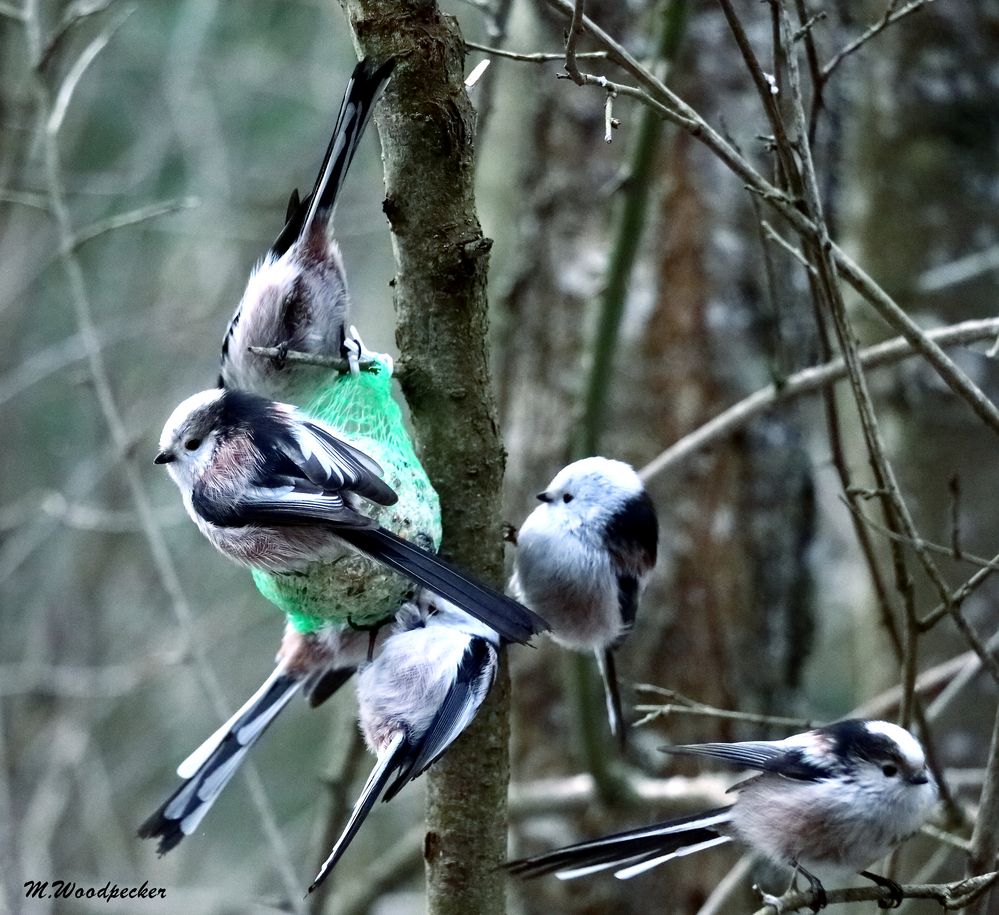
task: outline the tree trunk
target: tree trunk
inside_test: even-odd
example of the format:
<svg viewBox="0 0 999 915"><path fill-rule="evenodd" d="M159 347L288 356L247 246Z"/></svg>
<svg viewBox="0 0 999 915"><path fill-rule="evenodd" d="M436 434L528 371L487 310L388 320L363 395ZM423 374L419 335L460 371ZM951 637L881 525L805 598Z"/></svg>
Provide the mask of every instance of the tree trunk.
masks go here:
<svg viewBox="0 0 999 915"><path fill-rule="evenodd" d="M486 275L491 241L482 236L474 205L474 114L463 87L464 45L455 21L426 0L343 0L360 51L380 61L394 55L399 62L377 118L382 145L386 186L385 211L390 221L397 269L394 287L398 342L405 367L404 391L411 409L420 456L441 498L444 530L443 551L460 565L497 585L503 576L499 505L504 462L488 368ZM429 912L433 915L452 913L498 913L505 910L502 863L505 857L509 686L505 667L473 726L429 772L428 817L425 851Z"/></svg>

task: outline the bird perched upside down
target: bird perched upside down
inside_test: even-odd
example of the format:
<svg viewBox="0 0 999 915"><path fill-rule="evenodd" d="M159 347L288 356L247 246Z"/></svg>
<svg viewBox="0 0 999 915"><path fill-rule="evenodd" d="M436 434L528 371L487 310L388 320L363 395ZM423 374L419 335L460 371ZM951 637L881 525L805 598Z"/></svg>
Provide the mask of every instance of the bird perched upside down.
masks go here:
<svg viewBox="0 0 999 915"><path fill-rule="evenodd" d="M313 397L320 388L329 383L328 373L308 365L264 358L249 352L249 346L274 348L336 358L359 355L346 346L350 301L342 256L330 230L341 188L377 102L395 67L393 58L379 66L366 59L357 64L347 84L334 129L311 193L300 201L297 189L292 192L283 228L268 251L252 271L242 297L228 325L222 348L219 386L250 391L269 398L301 404Z"/></svg>
<svg viewBox="0 0 999 915"><path fill-rule="evenodd" d="M509 863L511 872L528 878L553 873L561 879L572 879L611 868L619 879L628 879L675 858L736 840L774 864L790 867L808 879L819 909L825 905L825 891L812 869L844 874L858 873L892 890L892 902L900 903L898 883L865 870L922 827L937 801L938 792L919 741L907 731L889 722L849 719L777 741L719 743L661 748L666 752L704 756L761 772L735 786L735 804L693 816L620 833Z"/></svg>
<svg viewBox="0 0 999 915"><path fill-rule="evenodd" d="M658 529L656 510L636 472L626 463L592 456L564 467L537 497L542 503L530 514L516 535L517 550L510 591L552 625L551 638L568 649L594 652L604 682L610 730L624 743L625 731L613 653L633 628L643 587L657 559Z"/></svg>

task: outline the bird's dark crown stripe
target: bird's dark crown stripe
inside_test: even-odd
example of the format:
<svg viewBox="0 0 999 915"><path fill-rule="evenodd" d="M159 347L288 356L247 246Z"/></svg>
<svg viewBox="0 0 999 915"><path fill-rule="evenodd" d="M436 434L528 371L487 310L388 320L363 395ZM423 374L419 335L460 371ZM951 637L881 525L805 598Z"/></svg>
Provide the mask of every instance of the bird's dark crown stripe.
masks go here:
<svg viewBox="0 0 999 915"><path fill-rule="evenodd" d="M873 761L888 759L900 759L901 754L896 743L886 735L868 730L866 722L861 719L849 719L826 726L819 731L834 740L836 751L839 755Z"/></svg>

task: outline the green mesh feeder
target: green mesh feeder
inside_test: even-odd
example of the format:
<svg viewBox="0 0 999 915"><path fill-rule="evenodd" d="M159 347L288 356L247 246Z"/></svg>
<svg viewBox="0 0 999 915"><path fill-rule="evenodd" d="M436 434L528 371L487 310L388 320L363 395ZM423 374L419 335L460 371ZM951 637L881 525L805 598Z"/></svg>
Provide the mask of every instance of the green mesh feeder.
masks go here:
<svg viewBox="0 0 999 915"><path fill-rule="evenodd" d="M324 422L374 459L382 466L385 481L400 495L397 503L389 507L364 502L363 511L385 528L427 550L436 552L442 537L441 513L438 496L418 459L392 392L391 368L378 359L379 370L337 376L301 408L303 412ZM352 550L334 561L314 564L304 575L274 575L255 569L251 571L259 592L284 611L298 632L312 633L330 622L360 626L378 624L393 615L412 586L406 579Z"/></svg>

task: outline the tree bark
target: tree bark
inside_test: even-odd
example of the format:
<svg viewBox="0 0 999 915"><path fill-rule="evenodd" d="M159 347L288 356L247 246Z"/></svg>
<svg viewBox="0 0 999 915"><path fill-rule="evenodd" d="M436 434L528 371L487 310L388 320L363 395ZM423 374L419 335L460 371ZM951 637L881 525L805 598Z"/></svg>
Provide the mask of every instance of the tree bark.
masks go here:
<svg viewBox="0 0 999 915"><path fill-rule="evenodd" d="M406 366L404 392L410 406L420 457L442 500L444 537L442 550L460 565L497 585L503 576L499 508L504 461L488 367L486 277L491 241L482 235L474 203L474 113L463 87L464 45L456 22L427 0L342 0L361 52L376 59L397 58L397 68L376 118L382 145L386 187L384 209L390 222L397 270L394 285L398 345ZM503 863L505 856L509 684L505 666L473 725L428 773L428 817L425 850L430 915L454 913L500 913L505 910Z"/></svg>

